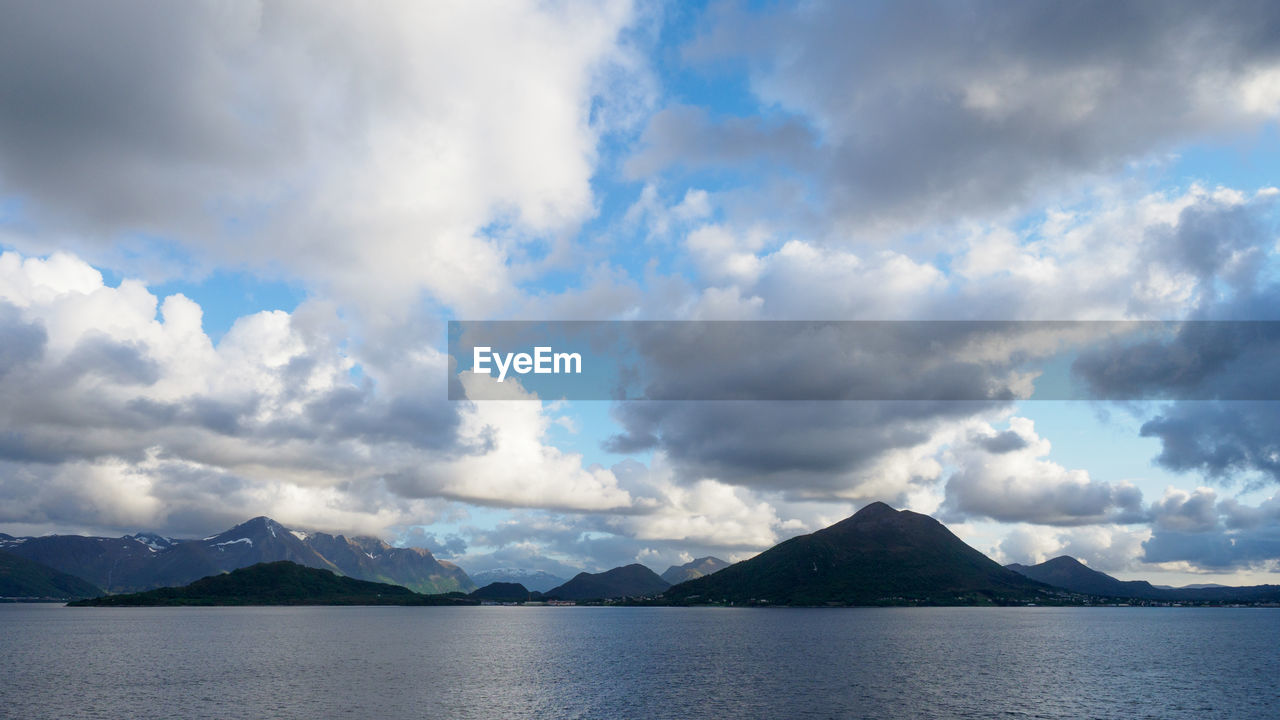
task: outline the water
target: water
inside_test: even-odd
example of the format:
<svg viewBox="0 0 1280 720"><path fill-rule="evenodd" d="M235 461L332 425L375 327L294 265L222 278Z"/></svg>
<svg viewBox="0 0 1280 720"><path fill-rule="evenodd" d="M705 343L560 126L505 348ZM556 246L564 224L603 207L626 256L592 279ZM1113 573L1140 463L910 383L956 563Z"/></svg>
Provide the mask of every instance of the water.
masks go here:
<svg viewBox="0 0 1280 720"><path fill-rule="evenodd" d="M1280 611L1265 609L1015 608L813 609L545 608L175 608L75 609L52 605L0 605L0 718L936 718L1280 718Z"/></svg>

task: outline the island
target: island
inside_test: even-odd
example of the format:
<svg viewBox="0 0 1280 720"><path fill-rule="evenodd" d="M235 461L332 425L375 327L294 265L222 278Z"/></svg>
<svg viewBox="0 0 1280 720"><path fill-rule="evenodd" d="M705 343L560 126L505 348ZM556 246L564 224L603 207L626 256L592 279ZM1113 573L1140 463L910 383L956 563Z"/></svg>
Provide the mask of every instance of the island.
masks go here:
<svg viewBox="0 0 1280 720"><path fill-rule="evenodd" d="M206 577L181 587L167 587L136 593L108 595L67 603L72 607L235 606L362 605L429 606L476 605L480 602L457 592L431 595L418 593L402 586L355 579L338 575L328 570L305 567L289 561L277 561L257 564L222 574Z"/></svg>

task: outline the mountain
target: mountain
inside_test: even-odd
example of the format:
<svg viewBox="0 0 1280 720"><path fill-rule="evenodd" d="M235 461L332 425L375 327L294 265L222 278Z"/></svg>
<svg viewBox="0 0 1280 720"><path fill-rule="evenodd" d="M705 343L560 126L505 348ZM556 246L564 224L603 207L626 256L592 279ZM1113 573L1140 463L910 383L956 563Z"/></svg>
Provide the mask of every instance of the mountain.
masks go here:
<svg viewBox="0 0 1280 720"><path fill-rule="evenodd" d="M375 538L310 533L289 529L267 517L257 517L216 535L198 540L176 540L149 533L115 538L60 536L0 539L0 548L88 581L109 592L127 592L182 585L204 577L260 563L286 560L308 567L330 570L358 579L402 585L421 592L434 593L475 590L475 585L464 571L452 564L438 561L426 549L394 548Z"/></svg>
<svg viewBox="0 0 1280 720"><path fill-rule="evenodd" d="M141 532L128 537L138 541L147 546L154 551L159 551L168 549L183 541L172 538L165 537L155 533Z"/></svg>
<svg viewBox="0 0 1280 720"><path fill-rule="evenodd" d="M139 589L138 580L151 574L155 561L155 550L131 537L109 538L53 535L33 538L14 538L0 542L0 548L26 559L79 578L109 592L130 589ZM162 583L147 585L151 587Z"/></svg>
<svg viewBox="0 0 1280 720"><path fill-rule="evenodd" d="M672 602L721 602L796 605L866 605L917 602L943 604L973 604L995 602L1024 602L1044 598L1051 589L1004 568L963 542L933 518L877 502L868 505L849 518L811 534L792 538L750 559L730 566L716 573L679 584L664 594Z"/></svg>
<svg viewBox="0 0 1280 720"><path fill-rule="evenodd" d="M678 566L674 565L669 568L659 576L665 581L673 585L707 575L712 574L730 565L730 563L711 556L706 556Z"/></svg>
<svg viewBox="0 0 1280 720"><path fill-rule="evenodd" d="M670 585L650 569L640 564L633 564L594 574L580 573L567 582L545 593L548 598L568 600L588 600L654 596L666 590Z"/></svg>
<svg viewBox="0 0 1280 720"><path fill-rule="evenodd" d="M1114 597L1153 599L1166 597L1168 591L1157 588L1145 581L1122 581L1098 571L1089 568L1071 556L1061 556L1032 566L1009 564L1006 568L1043 583L1075 592L1092 595Z"/></svg>
<svg viewBox="0 0 1280 720"><path fill-rule="evenodd" d="M1013 564L1005 567L1035 580L1074 592L1105 597L1148 600L1167 602L1227 603L1244 602L1280 602L1280 585L1268 585L1233 587L1214 584L1189 585L1181 588L1157 587L1146 581L1122 581L1100 572L1088 568L1073 557L1061 556L1032 566Z"/></svg>
<svg viewBox="0 0 1280 720"><path fill-rule="evenodd" d="M341 576L327 570L305 567L289 560L258 564L201 579L182 587L166 587L139 593L106 596L69 603L73 606L293 605L467 605L475 602L451 595L422 595L402 586L354 579Z"/></svg>
<svg viewBox="0 0 1280 720"><path fill-rule="evenodd" d="M0 550L0 598L24 598L55 599L62 600L97 596L101 594L101 590L80 578L66 574L6 551Z"/></svg>
<svg viewBox="0 0 1280 720"><path fill-rule="evenodd" d="M298 533L306 544L335 566L342 574L362 579L402 585L418 592L431 594L455 591L469 592L477 587L476 583L459 567L447 561L437 560L426 548L396 548L374 537L347 537L318 533Z"/></svg>
<svg viewBox="0 0 1280 720"><path fill-rule="evenodd" d="M543 571L518 568L499 568L471 574L471 579L480 587L496 582L519 583L531 591L538 592L545 592L566 582L565 578L559 577Z"/></svg>
<svg viewBox="0 0 1280 720"><path fill-rule="evenodd" d="M517 583L494 582L472 592L466 596L472 599L479 600L501 602L526 602L532 600L541 599L541 593L532 593L521 584Z"/></svg>

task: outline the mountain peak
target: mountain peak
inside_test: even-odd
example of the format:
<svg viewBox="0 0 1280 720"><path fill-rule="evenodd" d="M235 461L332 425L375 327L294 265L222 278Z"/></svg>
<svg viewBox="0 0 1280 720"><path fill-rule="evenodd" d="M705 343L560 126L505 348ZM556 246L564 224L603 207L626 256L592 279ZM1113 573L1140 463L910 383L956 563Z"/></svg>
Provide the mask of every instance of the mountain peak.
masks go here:
<svg viewBox="0 0 1280 720"><path fill-rule="evenodd" d="M244 526L266 526L283 527L280 523L267 516L257 516L241 524Z"/></svg>
<svg viewBox="0 0 1280 720"><path fill-rule="evenodd" d="M704 556L681 565L672 565L659 576L665 581L674 585L686 581L714 573L730 565L729 563L713 556Z"/></svg>
<svg viewBox="0 0 1280 720"><path fill-rule="evenodd" d="M1083 562L1069 555L1062 555L1046 561L1041 564L1046 567L1075 568L1089 568Z"/></svg>
<svg viewBox="0 0 1280 720"><path fill-rule="evenodd" d="M580 573L569 581L547 593L548 597L570 600L600 599L657 595L671 585L643 564L633 563L599 573Z"/></svg>
<svg viewBox="0 0 1280 720"><path fill-rule="evenodd" d="M852 517L868 519L880 516L897 515L898 511L884 502L878 501L874 501L857 511Z"/></svg>
<svg viewBox="0 0 1280 720"><path fill-rule="evenodd" d="M841 534L852 532L868 532L878 528L882 529L893 528L902 532L910 532L923 531L927 526L931 531L933 526L942 527L940 523L928 516L905 510L897 510L883 502L876 501L865 506L849 517L817 532Z"/></svg>

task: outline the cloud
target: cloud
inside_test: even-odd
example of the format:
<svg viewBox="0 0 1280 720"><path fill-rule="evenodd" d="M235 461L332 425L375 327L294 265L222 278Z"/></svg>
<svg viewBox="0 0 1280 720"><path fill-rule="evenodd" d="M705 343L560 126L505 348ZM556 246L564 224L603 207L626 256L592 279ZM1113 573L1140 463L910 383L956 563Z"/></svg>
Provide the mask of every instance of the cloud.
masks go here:
<svg viewBox="0 0 1280 720"><path fill-rule="evenodd" d="M807 233L777 218L765 222L728 212L725 192L710 195L711 220L665 225L673 235L683 238L682 256L698 274L693 283L650 273L643 278L653 294L634 293L622 301L623 284L613 275L608 307L616 317L665 319L872 320L1166 320L1178 318L1253 319L1274 316L1265 285L1273 273L1277 194L1195 184L1153 192L1123 183L1101 183L1068 204L1051 205L1021 219L958 223L945 230L887 248L868 245L858 233ZM602 317L598 306L581 303L568 310L571 296L555 307L564 314L545 317ZM1209 312L1225 296L1237 298L1231 306ZM590 275L597 283L611 277L598 271ZM607 293L593 282L593 298Z"/></svg>
<svg viewBox="0 0 1280 720"><path fill-rule="evenodd" d="M44 352L44 348L47 338L45 331L39 324L24 321L16 307L0 301L0 336L5 340L0 346L0 380L11 371L20 369L27 364L40 359Z"/></svg>
<svg viewBox="0 0 1280 720"><path fill-rule="evenodd" d="M1274 568L1280 553L1280 500L1276 495L1255 506L1247 506L1234 499L1220 500L1213 489L1201 487L1192 492L1171 488L1167 490L1162 500L1152 506L1153 535L1143 543L1144 561L1152 563L1178 563L1201 569L1218 571L1247 568Z"/></svg>
<svg viewBox="0 0 1280 720"><path fill-rule="evenodd" d="M1184 315L1190 322L1161 325L1083 352L1071 371L1099 396L1146 401L1157 408L1140 427L1142 436L1159 438L1162 448L1156 459L1161 466L1180 472L1197 472L1222 481L1239 476L1280 480L1279 445L1274 441L1280 428L1280 414L1271 400L1280 396L1280 380L1273 361L1280 347L1275 308L1280 306L1280 285L1276 284L1274 193L1259 193L1251 197L1221 189L1212 196L1203 196L1178 211L1176 223L1154 228L1146 235L1149 247L1145 254L1174 274L1193 279L1184 285Z"/></svg>
<svg viewBox="0 0 1280 720"><path fill-rule="evenodd" d="M627 508L631 499L606 469L583 467L581 455L562 452L545 441L555 410L536 401L482 404L445 401L446 356L411 336L384 357L347 344L349 329L329 303L308 300L292 313L269 311L240 317L216 344L201 330L201 306L179 294L159 300L142 283L127 279L112 288L87 264L66 254L44 259L0 253L0 317L5 333L4 372L0 374L0 464L7 468L0 486L5 508L0 521L122 529L217 528L263 513L306 527L370 531L434 516L445 498L485 504L578 509Z"/></svg>
<svg viewBox="0 0 1280 720"><path fill-rule="evenodd" d="M1067 529L1033 525L1017 525L1008 532L990 555L1002 563L1016 562L1027 565L1036 564L1063 555L1069 555L1080 560L1094 570L1111 573L1137 570L1142 566L1143 542L1152 536L1149 528L1129 528L1113 525L1084 526Z"/></svg>
<svg viewBox="0 0 1280 720"><path fill-rule="evenodd" d="M645 135L646 147L630 164L636 173L654 173L675 165L740 169L749 174L763 163L799 173L818 196L818 222L825 227L916 227L933 222L1003 211L1083 179L1120 170L1125 162L1190 141L1262 126L1280 111L1274 79L1280 71L1275 7L1248 1L1211 6L1195 3L1142 7L1097 3L1067 7L988 3L989 13L958 5L941 8L910 3L879 6L831 2L760 12L734 6L707 13L704 33L685 48L685 59L710 66L742 63L763 117L716 117L695 107L672 106L654 117ZM788 210L770 203L756 210L762 216Z"/></svg>
<svg viewBox="0 0 1280 720"><path fill-rule="evenodd" d="M760 493L707 478L681 482L663 454L656 452L648 468L634 461L619 463L614 473L622 473L620 480L638 500L636 506L642 513L618 516L608 524L615 533L650 543L657 541L673 541L665 544L721 549L755 550L773 545L778 541L778 531L781 521L774 506Z"/></svg>
<svg viewBox="0 0 1280 720"><path fill-rule="evenodd" d="M940 479L939 449L972 418L996 417L1016 399L1030 394L1035 374L1024 367L1059 350L1064 338L1033 324L992 326L980 323L871 323L846 325L803 323L698 323L663 325L635 342L646 361L640 366L640 389L663 402L622 402L612 410L623 431L608 440L605 448L615 452L662 451L683 482L708 478L733 485L779 491L789 499L870 500L902 501Z"/></svg>
<svg viewBox="0 0 1280 720"><path fill-rule="evenodd" d="M411 547L424 547L431 551L436 557L444 559L453 559L465 554L468 548L466 539L458 534L450 533L441 538L435 533L427 531L420 526L416 526L399 536L398 540Z"/></svg>
<svg viewBox="0 0 1280 720"><path fill-rule="evenodd" d="M536 543L521 543L500 548L491 552L474 552L454 558L456 563L472 574L499 568L518 568L546 572L557 577L568 579L583 571L581 564L570 564L560 559L544 555L545 549Z"/></svg>
<svg viewBox="0 0 1280 720"><path fill-rule="evenodd" d="M1152 504L1151 509L1155 526L1163 530L1195 532L1219 529L1218 513L1216 506L1216 493L1211 489L1201 487L1192 492L1169 488L1160 500Z"/></svg>
<svg viewBox="0 0 1280 720"><path fill-rule="evenodd" d="M1025 524L1008 553L1079 552L1098 568L1137 562L1140 556L1235 567L1271 553L1272 509L1182 490L1143 508L1136 489L1059 466L1031 425L997 429L1036 381L1034 363L1065 343L1032 333L1000 343L943 333L929 345L850 359L826 373L795 347L728 337L702 367L661 356L653 380L673 394L713 394L734 384L830 397L914 389L926 402L620 404L611 451L653 454L649 465L594 466L552 442L568 411L510 383L508 401L446 403L441 317L761 319L765 320L1258 318L1274 316L1275 193L1197 186L1158 192L1101 176L1184 146L1262 127L1280 115L1280 54L1273 6L1004 6L995 15L963 9L812 4L792 10L712 8L706 30L677 57L658 47L653 7L628 3L390 4L373 14L357 4L193 2L158 8L138 2L15 7L0 33L0 237L0 313L0 521L56 528L216 530L265 511L290 524L345 531L417 526L468 502L500 508L513 522L430 539L463 557L560 567L673 562L687 554L741 555L841 518L866 499ZM1188 331L1146 346L1135 335L1080 360L1081 377L1118 396L1248 395L1267 374L1274 347ZM1213 479L1277 477L1274 412L1265 404L1165 404L1141 430L1162 442L1161 465ZM295 281L309 296L295 311L248 314L216 342L202 330L202 306L183 295L156 296L157 280L223 267ZM697 94L659 88L650 67L675 59L745 69L756 111L700 106ZM989 388L989 403L945 400ZM761 361L725 378L743 353ZM91 262L130 279L109 285Z"/></svg>
<svg viewBox="0 0 1280 720"><path fill-rule="evenodd" d="M463 3L429 8L414 2L390 3L372 14L361 3L226 3L197 1L159 8L140 2L14 7L0 30L0 93L10 100L0 110L0 194L21 201L21 224L7 242L33 255L58 248L155 276L201 271L216 263L282 274L382 316L415 301L423 290L437 303L474 314L511 302L512 268L595 213L591 184L601 136L633 124L653 91L645 68L623 32L638 18L630 3ZM150 253L156 243L174 243L190 254L165 265ZM149 258L144 268L129 257L141 251Z"/></svg>
<svg viewBox="0 0 1280 720"><path fill-rule="evenodd" d="M1037 435L1032 420L1014 416L1009 421L1010 430L1000 432L988 427L969 437L970 441L951 451L950 463L956 467L946 482L943 517L949 519L986 518L1002 522L1016 522L1066 526L1133 522L1141 519L1142 492L1130 482L1115 484L1093 480L1085 470L1070 470L1047 459L1051 449L1049 441Z"/></svg>

